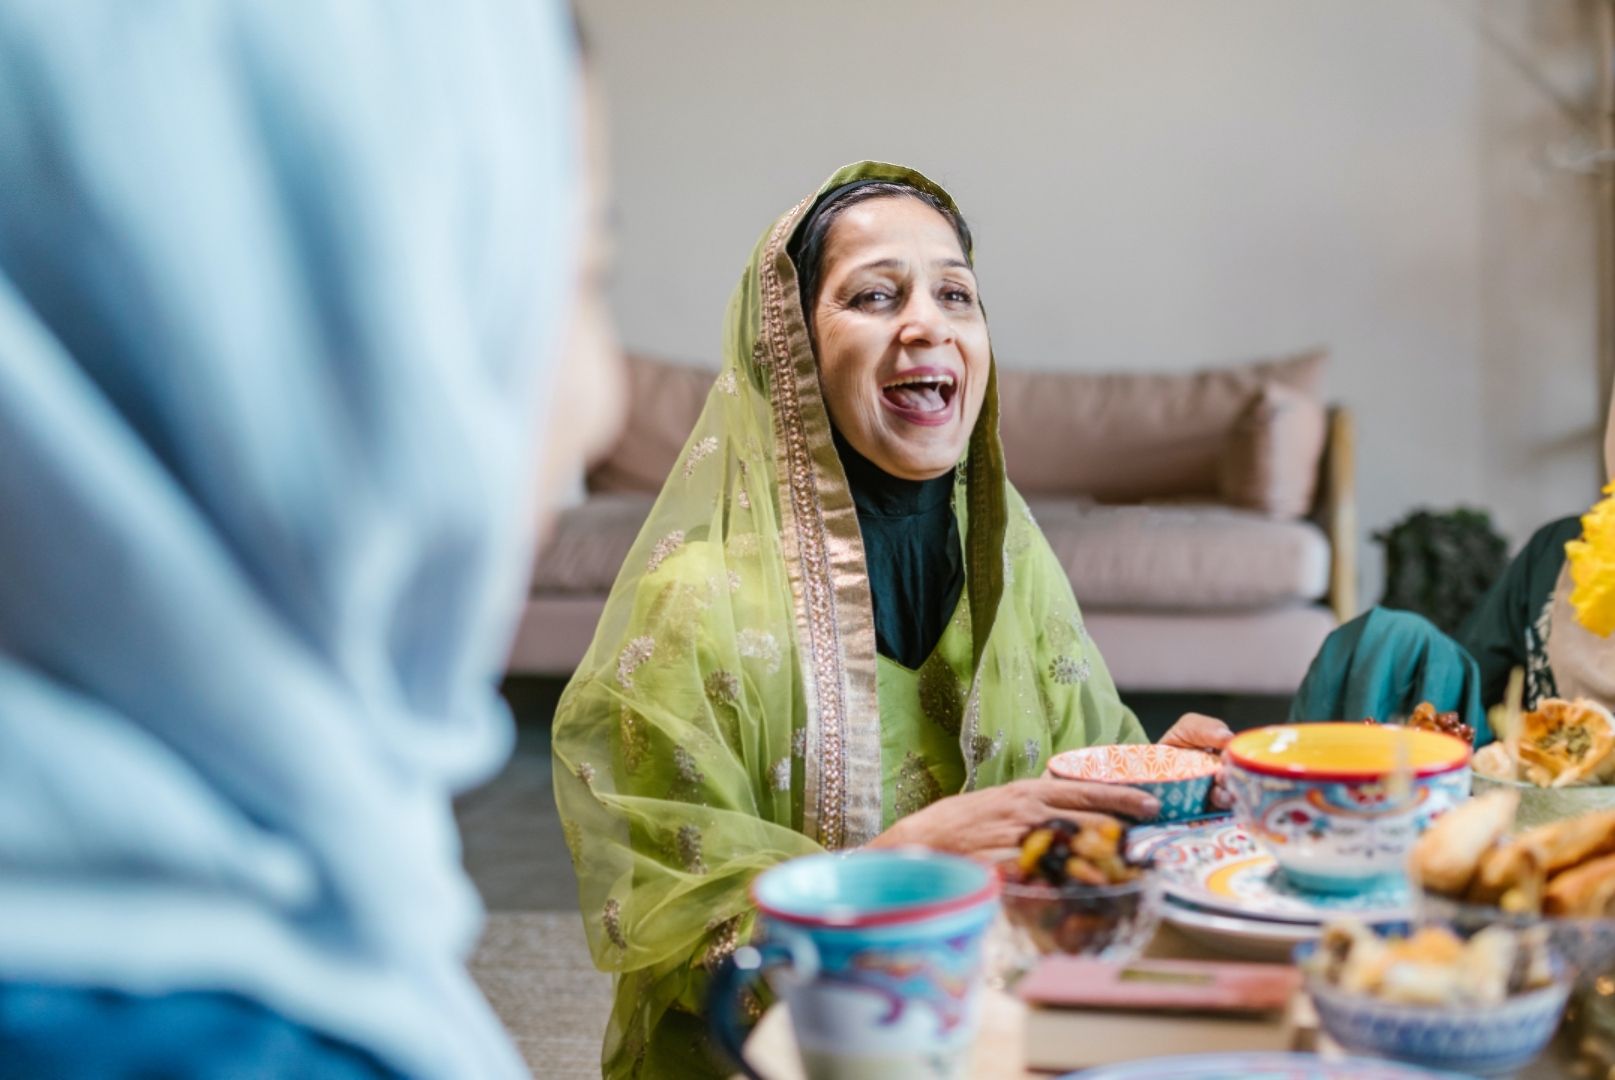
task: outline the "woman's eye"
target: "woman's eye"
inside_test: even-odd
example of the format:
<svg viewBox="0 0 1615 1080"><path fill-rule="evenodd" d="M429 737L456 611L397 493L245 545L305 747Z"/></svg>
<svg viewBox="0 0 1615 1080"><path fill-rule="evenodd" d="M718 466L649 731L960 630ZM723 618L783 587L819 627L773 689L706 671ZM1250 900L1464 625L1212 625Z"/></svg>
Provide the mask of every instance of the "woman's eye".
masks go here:
<svg viewBox="0 0 1615 1080"><path fill-rule="evenodd" d="M967 290L955 287L949 287L943 290L942 298L948 302L960 304L973 304L973 295Z"/></svg>
<svg viewBox="0 0 1615 1080"><path fill-rule="evenodd" d="M856 296L853 302L855 307L864 308L877 306L893 299L893 295L888 291L881 289L865 290Z"/></svg>

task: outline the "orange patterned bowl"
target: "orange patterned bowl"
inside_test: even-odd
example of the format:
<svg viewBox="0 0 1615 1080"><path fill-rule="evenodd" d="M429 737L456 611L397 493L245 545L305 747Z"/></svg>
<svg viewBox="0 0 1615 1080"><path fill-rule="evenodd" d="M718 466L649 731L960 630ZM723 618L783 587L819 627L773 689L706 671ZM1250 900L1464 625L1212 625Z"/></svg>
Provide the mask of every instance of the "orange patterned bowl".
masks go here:
<svg viewBox="0 0 1615 1080"><path fill-rule="evenodd" d="M1200 816L1207 812L1206 802L1221 763L1216 756L1200 751L1155 744L1097 746L1066 751L1054 756L1048 764L1051 774L1065 779L1126 785L1143 790L1156 797L1161 805L1156 821L1167 822Z"/></svg>

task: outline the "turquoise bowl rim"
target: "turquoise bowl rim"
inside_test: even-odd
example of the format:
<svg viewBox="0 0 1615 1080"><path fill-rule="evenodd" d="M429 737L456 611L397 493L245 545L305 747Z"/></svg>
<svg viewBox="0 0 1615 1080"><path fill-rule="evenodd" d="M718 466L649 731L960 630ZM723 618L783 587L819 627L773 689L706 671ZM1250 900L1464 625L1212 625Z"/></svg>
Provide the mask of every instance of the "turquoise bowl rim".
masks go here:
<svg viewBox="0 0 1615 1080"><path fill-rule="evenodd" d="M759 913L771 919L807 928L860 929L916 923L995 902L1001 889L998 875L992 868L966 858L917 848L820 854L793 859L766 870L753 881L749 891ZM781 898L764 896L777 884L824 864L845 862L851 860L870 863L924 863L937 865L960 877L961 883L955 894L924 901L860 911L834 909L827 911L792 910Z"/></svg>

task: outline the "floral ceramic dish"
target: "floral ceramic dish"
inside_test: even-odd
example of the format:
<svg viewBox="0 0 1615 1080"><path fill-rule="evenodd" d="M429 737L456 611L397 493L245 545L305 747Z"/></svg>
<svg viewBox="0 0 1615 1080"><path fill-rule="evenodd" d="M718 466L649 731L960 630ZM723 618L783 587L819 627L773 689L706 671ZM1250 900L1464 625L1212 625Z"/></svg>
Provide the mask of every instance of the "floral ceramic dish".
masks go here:
<svg viewBox="0 0 1615 1080"><path fill-rule="evenodd" d="M1221 763L1217 756L1201 751L1156 744L1098 746L1066 751L1054 756L1049 763L1049 770L1055 776L1067 779L1132 786L1149 793L1159 801L1160 811L1154 821L1167 822L1197 817L1207 813L1207 800Z"/></svg>

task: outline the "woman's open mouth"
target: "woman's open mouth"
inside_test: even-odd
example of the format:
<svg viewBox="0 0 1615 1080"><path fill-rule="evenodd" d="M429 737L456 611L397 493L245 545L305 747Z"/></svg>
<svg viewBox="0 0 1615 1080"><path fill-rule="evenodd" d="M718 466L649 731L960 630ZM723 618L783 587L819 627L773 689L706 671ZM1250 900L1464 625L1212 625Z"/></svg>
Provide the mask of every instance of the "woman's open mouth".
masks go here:
<svg viewBox="0 0 1615 1080"><path fill-rule="evenodd" d="M889 410L908 422L924 426L940 426L953 418L957 389L954 376L940 369L918 369L881 386L882 401Z"/></svg>

